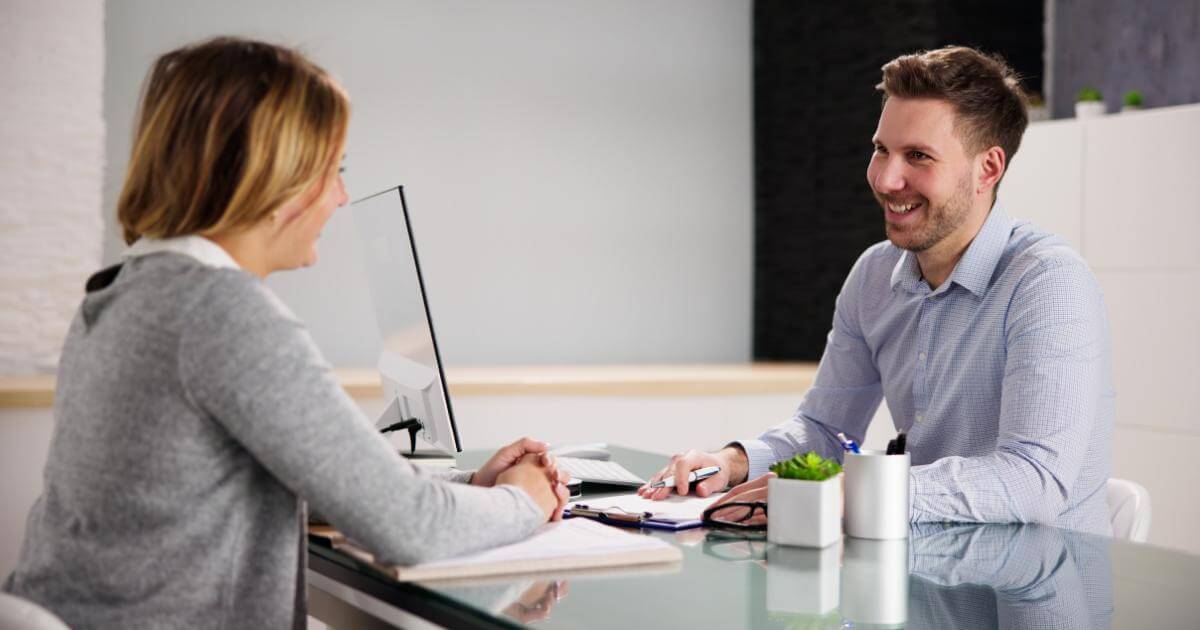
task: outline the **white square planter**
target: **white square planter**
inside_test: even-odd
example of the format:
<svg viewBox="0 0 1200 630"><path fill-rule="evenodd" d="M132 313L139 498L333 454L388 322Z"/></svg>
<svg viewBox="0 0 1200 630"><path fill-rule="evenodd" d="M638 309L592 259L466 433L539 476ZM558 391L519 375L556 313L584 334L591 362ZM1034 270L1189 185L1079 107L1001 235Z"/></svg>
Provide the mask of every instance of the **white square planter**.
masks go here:
<svg viewBox="0 0 1200 630"><path fill-rule="evenodd" d="M1077 119L1082 119L1102 116L1106 114L1106 107L1104 102L1087 101L1085 102L1075 102L1075 113Z"/></svg>
<svg viewBox="0 0 1200 630"><path fill-rule="evenodd" d="M824 548L839 540L842 534L842 473L822 482L773 478L768 481L768 526L767 535L769 542L785 545Z"/></svg>

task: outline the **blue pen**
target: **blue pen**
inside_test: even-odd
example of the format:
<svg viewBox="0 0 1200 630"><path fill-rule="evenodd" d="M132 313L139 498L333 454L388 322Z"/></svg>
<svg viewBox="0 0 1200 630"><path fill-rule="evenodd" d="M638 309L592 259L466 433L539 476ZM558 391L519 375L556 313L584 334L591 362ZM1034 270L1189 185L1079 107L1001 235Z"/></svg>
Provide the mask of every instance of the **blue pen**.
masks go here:
<svg viewBox="0 0 1200 630"><path fill-rule="evenodd" d="M846 436L843 432L839 432L837 436L845 450L858 454L860 454L859 446L852 440L846 437Z"/></svg>

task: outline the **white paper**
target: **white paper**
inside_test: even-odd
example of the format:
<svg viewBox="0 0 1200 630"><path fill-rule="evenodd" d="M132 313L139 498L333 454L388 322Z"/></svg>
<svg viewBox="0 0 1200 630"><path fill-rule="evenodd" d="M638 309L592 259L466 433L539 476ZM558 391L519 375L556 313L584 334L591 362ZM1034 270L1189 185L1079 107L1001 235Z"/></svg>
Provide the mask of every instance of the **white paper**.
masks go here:
<svg viewBox="0 0 1200 630"><path fill-rule="evenodd" d="M644 498L635 493L631 494L580 501L571 506L586 505L588 509L601 511L613 509L622 510L628 513L650 512L656 516L679 520L688 519L700 519L704 510L721 497L725 493L716 493L705 498L700 498L693 495L683 496L672 494L666 499L655 501Z"/></svg>
<svg viewBox="0 0 1200 630"><path fill-rule="evenodd" d="M431 570L436 568L496 564L570 556L600 555L624 552L649 550L672 547L669 543L652 537L635 535L626 530L606 525L587 519L574 518L545 524L526 540L512 544L446 560L432 562L415 565L412 569Z"/></svg>

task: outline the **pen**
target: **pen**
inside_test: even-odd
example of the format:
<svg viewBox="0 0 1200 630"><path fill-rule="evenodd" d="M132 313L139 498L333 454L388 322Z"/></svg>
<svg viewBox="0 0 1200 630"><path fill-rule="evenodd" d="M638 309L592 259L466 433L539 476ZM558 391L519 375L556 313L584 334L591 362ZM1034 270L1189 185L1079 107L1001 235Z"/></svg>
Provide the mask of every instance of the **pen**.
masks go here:
<svg viewBox="0 0 1200 630"><path fill-rule="evenodd" d="M595 509L591 508L588 505L578 504L571 507L571 516L575 516L632 523L640 523L653 515L649 512L635 513L619 513L612 510Z"/></svg>
<svg viewBox="0 0 1200 630"><path fill-rule="evenodd" d="M687 482L692 483L706 479L714 475L721 470L719 466L712 466L695 470L689 473ZM675 484L674 476L669 476L661 480L650 485L651 489L666 487L673 487Z"/></svg>
<svg viewBox="0 0 1200 630"><path fill-rule="evenodd" d="M859 446L852 440L846 437L846 435L842 432L837 433L837 437L845 450L858 454L860 451Z"/></svg>
<svg viewBox="0 0 1200 630"><path fill-rule="evenodd" d="M906 434L902 431L900 431L895 439L889 441L886 453L888 455L897 455L904 454L906 446Z"/></svg>

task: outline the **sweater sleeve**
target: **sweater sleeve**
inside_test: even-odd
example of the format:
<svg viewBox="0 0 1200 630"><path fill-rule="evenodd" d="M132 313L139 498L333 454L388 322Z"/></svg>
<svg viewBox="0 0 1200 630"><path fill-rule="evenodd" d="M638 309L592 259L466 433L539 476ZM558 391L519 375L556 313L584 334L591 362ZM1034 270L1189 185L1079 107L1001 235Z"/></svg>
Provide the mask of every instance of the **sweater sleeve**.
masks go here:
<svg viewBox="0 0 1200 630"><path fill-rule="evenodd" d="M261 282L240 272L222 271L203 291L179 347L179 370L188 396L284 485L308 502L338 528L387 562L409 564L449 557L521 539L532 533L544 520L539 508L524 491L512 486L485 488L450 482L444 475L418 473L375 429L341 387L305 329Z"/></svg>

